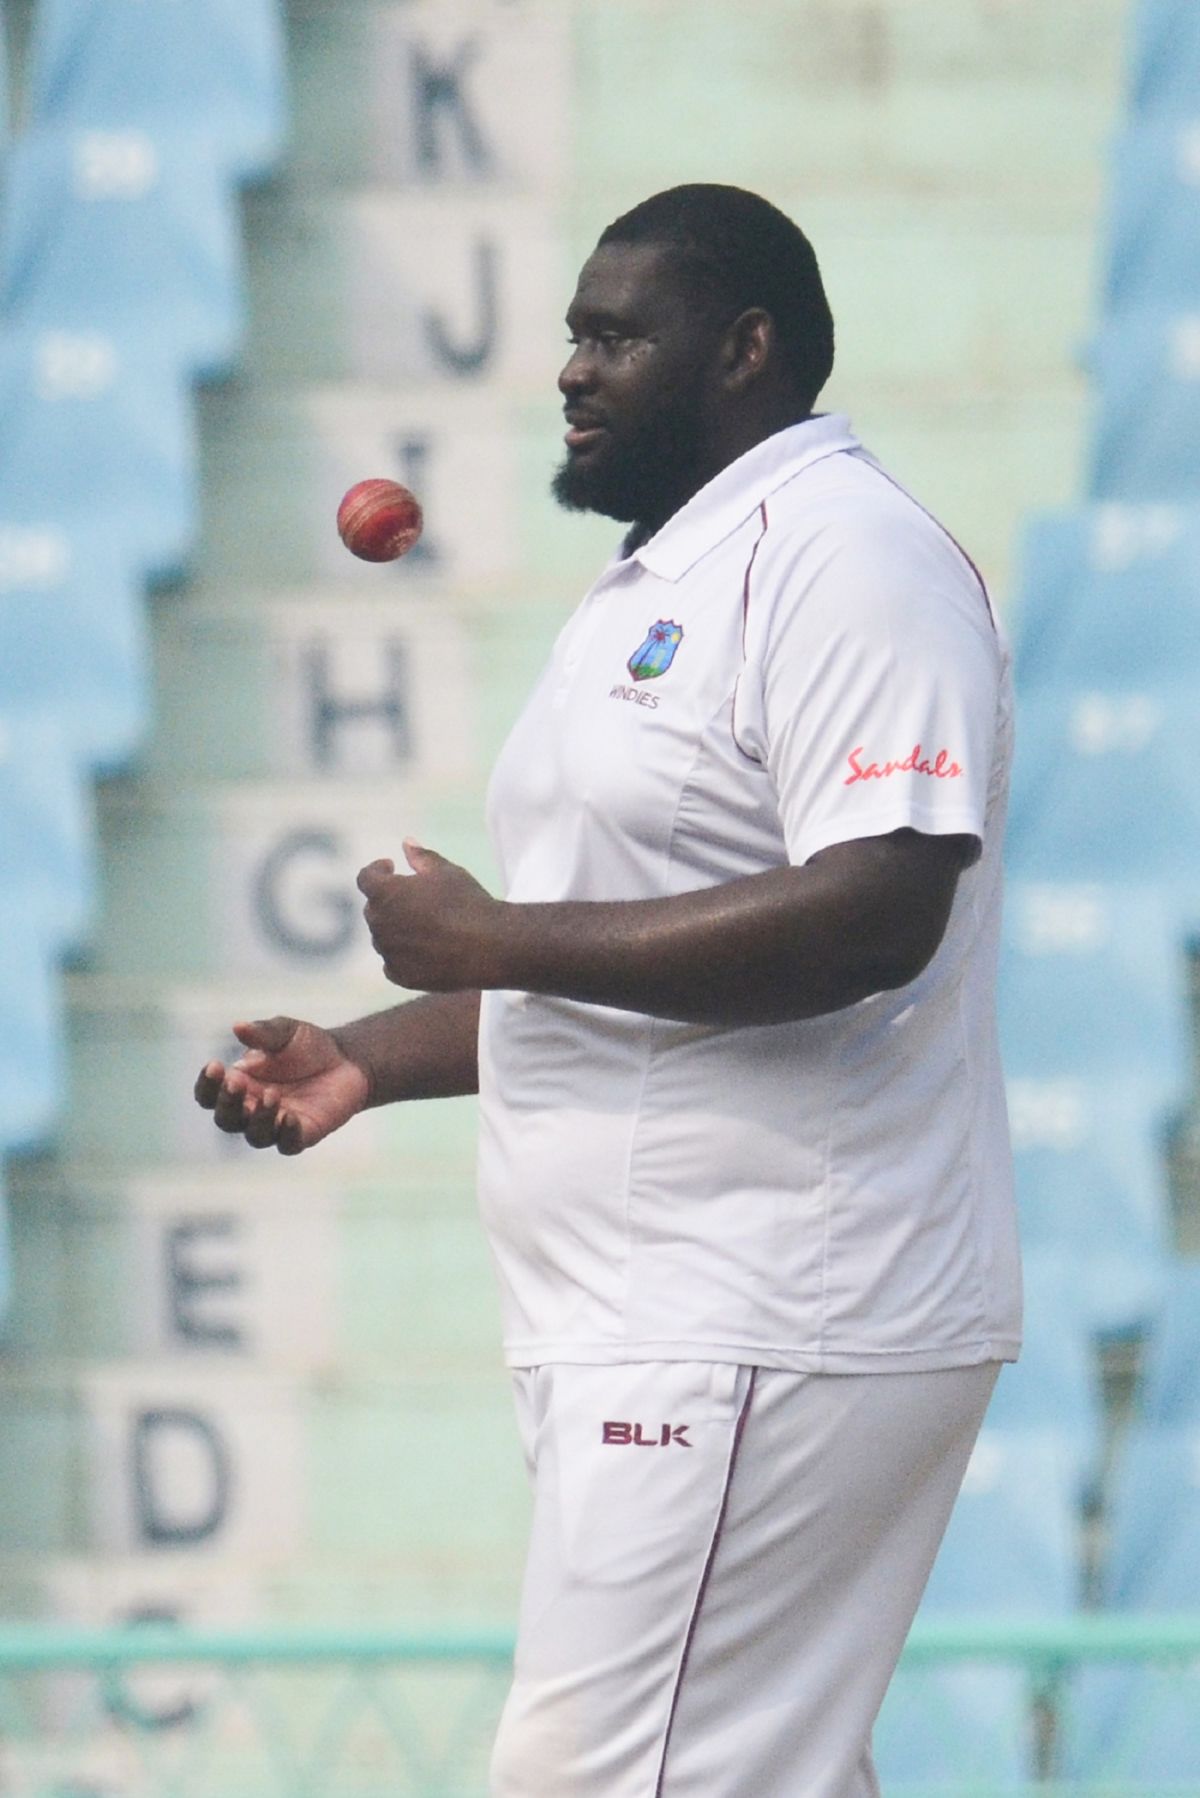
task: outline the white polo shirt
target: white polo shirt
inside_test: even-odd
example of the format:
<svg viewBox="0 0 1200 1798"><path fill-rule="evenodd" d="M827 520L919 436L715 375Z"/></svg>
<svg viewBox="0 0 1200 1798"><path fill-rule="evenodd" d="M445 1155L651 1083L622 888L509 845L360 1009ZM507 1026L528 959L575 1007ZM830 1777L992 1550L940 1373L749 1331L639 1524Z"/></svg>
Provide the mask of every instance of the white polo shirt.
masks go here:
<svg viewBox="0 0 1200 1798"><path fill-rule="evenodd" d="M1020 1287L1007 1127L993 1003L1000 906L1000 850L1012 740L1008 656L977 573L953 540L862 450L843 417L823 416L780 432L726 468L637 552L611 561L566 627L493 772L487 811L508 898L516 902L662 898L806 860L829 845L904 828L980 838L982 855L961 877L944 941L917 981L820 1019L757 1027L679 1024L615 1009L509 992L485 994L480 1035L480 1203L499 1272L508 1363L730 1360L798 1371L933 1369L1017 1355Z"/></svg>

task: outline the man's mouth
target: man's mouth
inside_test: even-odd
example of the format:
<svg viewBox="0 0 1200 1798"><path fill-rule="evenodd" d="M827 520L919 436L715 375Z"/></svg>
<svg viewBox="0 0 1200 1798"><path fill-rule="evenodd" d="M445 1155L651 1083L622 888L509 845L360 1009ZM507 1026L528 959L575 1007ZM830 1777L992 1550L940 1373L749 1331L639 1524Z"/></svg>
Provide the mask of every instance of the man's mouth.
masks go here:
<svg viewBox="0 0 1200 1798"><path fill-rule="evenodd" d="M568 428L563 438L569 451L584 448L598 440L605 432L605 427L594 419L584 414L567 413Z"/></svg>

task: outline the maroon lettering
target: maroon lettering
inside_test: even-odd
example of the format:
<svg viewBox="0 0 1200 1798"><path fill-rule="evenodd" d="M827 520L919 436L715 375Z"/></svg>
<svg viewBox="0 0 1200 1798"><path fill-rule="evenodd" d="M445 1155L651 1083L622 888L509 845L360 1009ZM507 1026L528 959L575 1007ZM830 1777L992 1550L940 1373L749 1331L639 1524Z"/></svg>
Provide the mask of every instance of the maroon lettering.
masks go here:
<svg viewBox="0 0 1200 1798"><path fill-rule="evenodd" d="M690 1449L693 1445L686 1434L690 1426L684 1425L675 1426L665 1423L656 1428L620 1421L607 1421L602 1424L602 1440L605 1444L647 1446L683 1446Z"/></svg>
<svg viewBox="0 0 1200 1798"><path fill-rule="evenodd" d="M610 689L609 699L618 699L637 704L648 709L657 709L659 701L655 694L630 686L618 683Z"/></svg>
<svg viewBox="0 0 1200 1798"><path fill-rule="evenodd" d="M931 762L923 753L919 741L902 761L873 762L862 763L863 745L856 746L849 754L848 760L851 771L842 784L849 786L862 781L887 779L898 773L915 773L937 779L950 779L962 777L964 768L951 758L947 749L939 749Z"/></svg>

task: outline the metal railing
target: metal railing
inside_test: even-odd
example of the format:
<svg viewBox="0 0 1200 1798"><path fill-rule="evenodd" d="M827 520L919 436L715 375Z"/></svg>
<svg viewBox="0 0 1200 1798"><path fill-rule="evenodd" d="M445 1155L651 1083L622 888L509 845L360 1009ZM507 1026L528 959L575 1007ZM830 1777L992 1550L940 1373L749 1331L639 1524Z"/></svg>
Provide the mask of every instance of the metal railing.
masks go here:
<svg viewBox="0 0 1200 1798"><path fill-rule="evenodd" d="M154 1624L102 1631L27 1626L0 1628L0 1792L7 1798L483 1798L491 1739L508 1680L512 1642L505 1632L418 1634L403 1631L289 1627L208 1630ZM1055 1622L928 1620L915 1627L880 1726L880 1756L889 1798L1196 1798L1200 1793L1200 1616L1139 1618L1109 1614Z"/></svg>

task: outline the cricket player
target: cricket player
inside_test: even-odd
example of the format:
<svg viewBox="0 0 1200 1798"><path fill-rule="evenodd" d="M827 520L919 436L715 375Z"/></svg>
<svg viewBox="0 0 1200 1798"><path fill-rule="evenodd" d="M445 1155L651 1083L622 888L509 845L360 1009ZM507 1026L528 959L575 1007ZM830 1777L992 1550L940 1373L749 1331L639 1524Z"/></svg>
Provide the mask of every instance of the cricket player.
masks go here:
<svg viewBox="0 0 1200 1798"><path fill-rule="evenodd" d="M1019 1351L1020 1285L1006 1121L993 1006L1011 720L1009 658L982 580L963 551L861 446L845 417L815 410L833 362L833 325L814 253L798 227L763 199L732 187L694 184L654 196L611 224L584 266L567 314L565 458L553 484L562 505L619 520L626 534L563 630L494 771L486 803L504 886L500 899L429 848L407 841L404 873L381 859L360 873L367 923L388 979L423 996L331 1031L287 1017L237 1026L244 1057L202 1070L196 1095L221 1128L288 1155L306 1150L368 1106L479 1092L480 1201L501 1288L504 1340L535 1496L514 1677L493 1760L493 1798L871 1798L870 1732L938 1547L1000 1365Z"/></svg>

